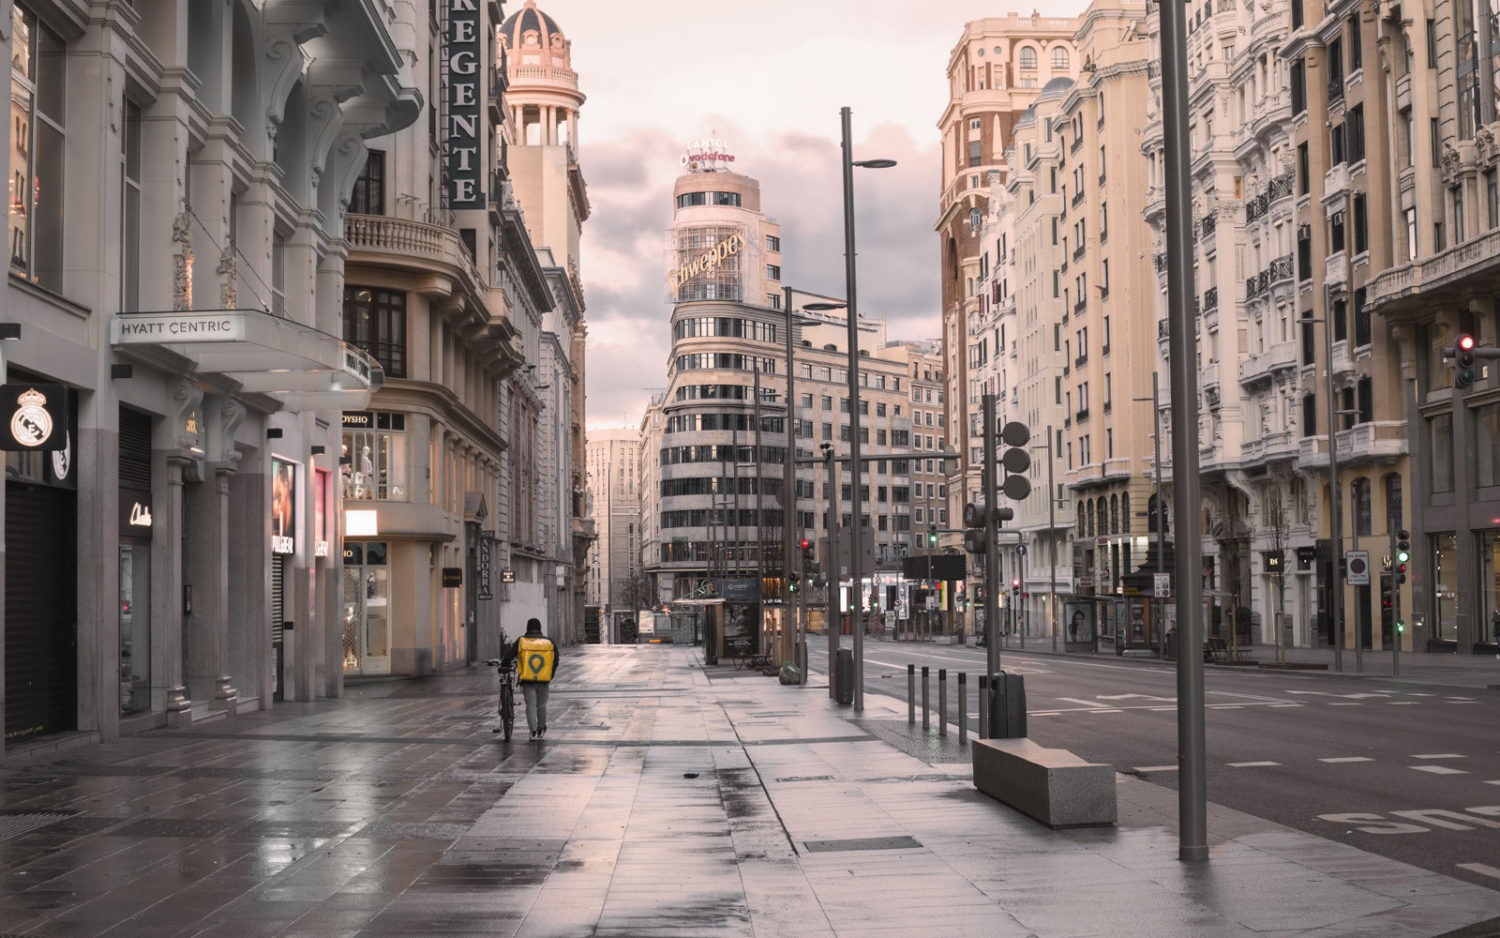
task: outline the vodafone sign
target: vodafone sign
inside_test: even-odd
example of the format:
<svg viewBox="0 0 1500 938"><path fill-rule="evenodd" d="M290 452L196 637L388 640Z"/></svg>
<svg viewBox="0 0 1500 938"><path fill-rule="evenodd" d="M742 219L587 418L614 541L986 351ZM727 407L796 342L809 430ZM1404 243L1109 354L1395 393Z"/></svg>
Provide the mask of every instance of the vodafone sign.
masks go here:
<svg viewBox="0 0 1500 938"><path fill-rule="evenodd" d="M730 152L726 141L716 138L702 138L690 142L680 157L680 165L690 171L718 170L728 168L724 165L735 162L735 156Z"/></svg>

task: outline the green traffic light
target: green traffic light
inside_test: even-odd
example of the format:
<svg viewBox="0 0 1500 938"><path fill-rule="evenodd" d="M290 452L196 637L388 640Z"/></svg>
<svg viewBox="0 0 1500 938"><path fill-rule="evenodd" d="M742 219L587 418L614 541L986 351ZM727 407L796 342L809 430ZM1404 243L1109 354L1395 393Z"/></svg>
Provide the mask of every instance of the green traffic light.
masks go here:
<svg viewBox="0 0 1500 938"><path fill-rule="evenodd" d="M1396 626L1396 630L1398 634L1404 633L1404 622L1397 621Z"/></svg>
<svg viewBox="0 0 1500 938"><path fill-rule="evenodd" d="M1396 554L1396 559L1398 563L1407 563L1410 558L1409 552L1405 550L1398 550Z"/></svg>

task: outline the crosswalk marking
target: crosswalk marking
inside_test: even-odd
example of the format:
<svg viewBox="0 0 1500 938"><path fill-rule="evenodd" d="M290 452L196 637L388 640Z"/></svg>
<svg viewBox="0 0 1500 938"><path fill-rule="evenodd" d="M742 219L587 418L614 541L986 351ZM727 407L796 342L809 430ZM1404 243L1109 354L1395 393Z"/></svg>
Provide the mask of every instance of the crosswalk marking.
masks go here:
<svg viewBox="0 0 1500 938"><path fill-rule="evenodd" d="M1252 761L1250 762L1228 763L1228 767L1272 767L1279 766L1280 763L1272 761Z"/></svg>
<svg viewBox="0 0 1500 938"><path fill-rule="evenodd" d="M1417 705L1421 702L1410 700L1392 700L1387 702L1392 705Z"/></svg>
<svg viewBox="0 0 1500 938"><path fill-rule="evenodd" d="M1331 763L1351 763L1370 762L1375 761L1368 757L1331 757L1329 758L1323 758L1319 759L1320 762Z"/></svg>
<svg viewBox="0 0 1500 938"><path fill-rule="evenodd" d="M1456 864L1457 868L1482 875L1500 879L1500 868L1480 863L1465 863L1463 864Z"/></svg>
<svg viewBox="0 0 1500 938"><path fill-rule="evenodd" d="M1438 765L1420 765L1418 766L1410 766L1413 770L1442 775L1461 774L1469 774L1468 772L1450 767Z"/></svg>
<svg viewBox="0 0 1500 938"><path fill-rule="evenodd" d="M1159 765L1157 766L1143 766L1135 767L1134 771L1142 773L1153 772L1178 771L1180 766L1174 765Z"/></svg>
<svg viewBox="0 0 1500 938"><path fill-rule="evenodd" d="M1438 753L1436 754L1413 754L1412 758L1429 760L1448 759L1462 759L1467 757L1463 755L1452 753Z"/></svg>

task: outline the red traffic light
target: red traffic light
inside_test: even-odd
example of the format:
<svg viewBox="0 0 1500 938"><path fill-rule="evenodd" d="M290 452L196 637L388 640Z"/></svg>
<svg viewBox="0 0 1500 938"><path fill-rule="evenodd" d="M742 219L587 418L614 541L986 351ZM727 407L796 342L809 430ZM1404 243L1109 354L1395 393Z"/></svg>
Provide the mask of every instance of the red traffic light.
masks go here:
<svg viewBox="0 0 1500 938"><path fill-rule="evenodd" d="M800 539L800 547L804 550L808 549L811 545L810 540L806 538Z"/></svg>
<svg viewBox="0 0 1500 938"><path fill-rule="evenodd" d="M1468 351L1474 349L1476 342L1475 338L1469 334L1461 334L1457 340L1456 347L1461 350Z"/></svg>

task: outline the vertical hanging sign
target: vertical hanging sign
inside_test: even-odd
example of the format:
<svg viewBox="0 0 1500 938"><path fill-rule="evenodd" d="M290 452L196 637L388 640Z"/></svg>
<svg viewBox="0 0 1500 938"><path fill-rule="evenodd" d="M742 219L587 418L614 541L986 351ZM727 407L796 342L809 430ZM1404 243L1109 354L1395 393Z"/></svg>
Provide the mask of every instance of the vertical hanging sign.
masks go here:
<svg viewBox="0 0 1500 938"><path fill-rule="evenodd" d="M447 6L446 60L447 84L445 91L446 123L441 132L446 134L446 165L449 205L451 209L475 209L484 207L483 165L480 135L482 108L484 52L481 43L481 16L476 0L444 0Z"/></svg>

